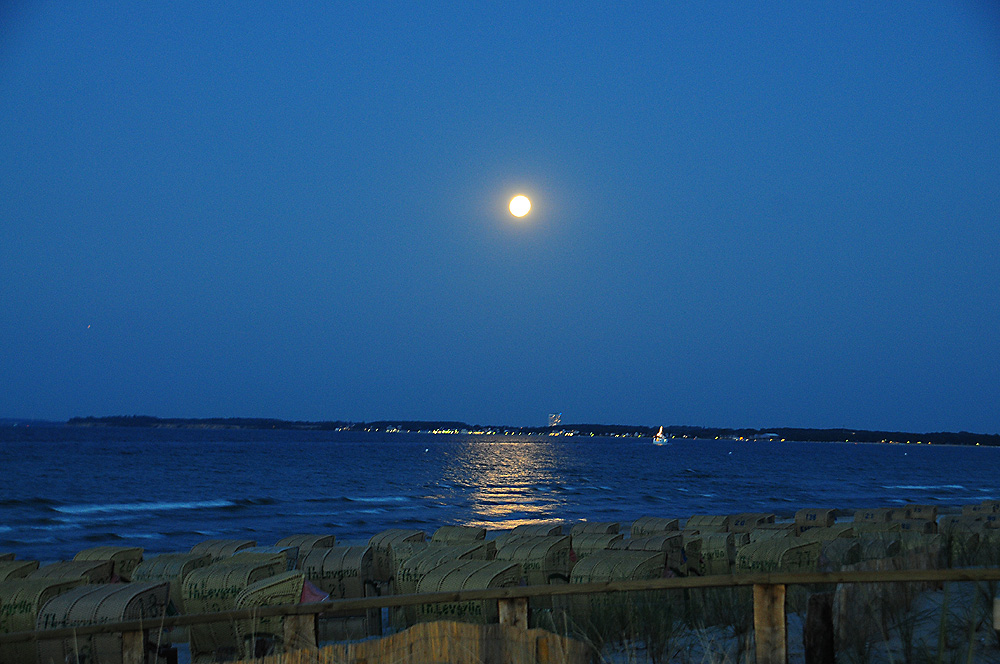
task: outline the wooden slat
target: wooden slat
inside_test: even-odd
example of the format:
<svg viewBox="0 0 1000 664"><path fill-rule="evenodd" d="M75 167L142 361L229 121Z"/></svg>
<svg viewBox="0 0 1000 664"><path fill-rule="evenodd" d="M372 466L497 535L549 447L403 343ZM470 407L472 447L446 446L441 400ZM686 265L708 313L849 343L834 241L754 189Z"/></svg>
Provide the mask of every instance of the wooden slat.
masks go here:
<svg viewBox="0 0 1000 664"><path fill-rule="evenodd" d="M756 664L787 664L787 634L785 610L786 589L784 585L769 584L753 586L754 606L754 624L756 647Z"/></svg>
<svg viewBox="0 0 1000 664"><path fill-rule="evenodd" d="M122 664L145 664L145 633L142 631L124 632L122 635Z"/></svg>
<svg viewBox="0 0 1000 664"><path fill-rule="evenodd" d="M536 662L540 664L589 664L592 660L592 650L582 642L538 629L523 629L500 625L477 625L448 621L438 621L418 624L403 631L380 639L340 644L327 645L318 652L318 660L324 662L346 662L352 664L383 662L447 662L451 664L508 664L512 662ZM295 664L299 661L289 658L290 664ZM253 664L249 660L235 664Z"/></svg>
<svg viewBox="0 0 1000 664"><path fill-rule="evenodd" d="M311 615L287 616L283 622L283 631L284 647L286 651L303 650L317 650L317 642L316 615Z"/></svg>

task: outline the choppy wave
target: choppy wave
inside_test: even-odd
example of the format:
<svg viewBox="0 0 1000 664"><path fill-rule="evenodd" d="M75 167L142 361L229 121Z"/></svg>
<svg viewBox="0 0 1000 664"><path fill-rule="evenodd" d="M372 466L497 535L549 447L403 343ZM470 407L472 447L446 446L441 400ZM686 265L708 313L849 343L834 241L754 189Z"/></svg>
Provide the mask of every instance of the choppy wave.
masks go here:
<svg viewBox="0 0 1000 664"><path fill-rule="evenodd" d="M80 539L85 542L94 543L106 542L111 541L115 542L124 541L125 539L122 535L109 530L108 532L96 532L83 535Z"/></svg>
<svg viewBox="0 0 1000 664"><path fill-rule="evenodd" d="M360 496L338 495L336 496L312 496L304 499L302 502L311 503L330 504L345 503L382 503L386 504L391 503L403 503L412 501L412 497L402 496Z"/></svg>
<svg viewBox="0 0 1000 664"><path fill-rule="evenodd" d="M247 507L262 506L269 506L277 504L280 502L272 498L249 498L230 501L232 505L227 505L221 506L221 509L232 511L242 509Z"/></svg>
<svg viewBox="0 0 1000 664"><path fill-rule="evenodd" d="M166 536L162 533L154 532L141 532L121 531L123 532L117 533L121 538L128 541L135 540L157 540L162 539Z"/></svg>
<svg viewBox="0 0 1000 664"><path fill-rule="evenodd" d="M0 499L0 508L7 507L18 507L22 506L35 507L40 507L57 505L59 501L43 498L39 498L19 499L11 498L9 499Z"/></svg>
<svg viewBox="0 0 1000 664"><path fill-rule="evenodd" d="M150 512L205 509L232 507L238 506L238 502L227 500L210 500L206 501L156 502L121 503L105 504L65 505L52 507L55 511L66 514L80 515L122 512Z"/></svg>
<svg viewBox="0 0 1000 664"><path fill-rule="evenodd" d="M76 522L57 522L55 523L29 524L23 528L27 530L46 531L62 531L78 529L82 526Z"/></svg>
<svg viewBox="0 0 1000 664"><path fill-rule="evenodd" d="M345 497L346 500L350 502L359 502L381 504L398 503L407 502L411 499L403 496L384 496L380 497Z"/></svg>
<svg viewBox="0 0 1000 664"><path fill-rule="evenodd" d="M710 473L702 471L697 471L691 468L687 468L682 471L684 475L688 478L701 479L707 479L714 478L714 475Z"/></svg>
<svg viewBox="0 0 1000 664"><path fill-rule="evenodd" d="M882 488L889 490L903 490L924 491L947 490L966 490L965 486L957 484L931 485L922 485L909 484L905 485L883 485Z"/></svg>

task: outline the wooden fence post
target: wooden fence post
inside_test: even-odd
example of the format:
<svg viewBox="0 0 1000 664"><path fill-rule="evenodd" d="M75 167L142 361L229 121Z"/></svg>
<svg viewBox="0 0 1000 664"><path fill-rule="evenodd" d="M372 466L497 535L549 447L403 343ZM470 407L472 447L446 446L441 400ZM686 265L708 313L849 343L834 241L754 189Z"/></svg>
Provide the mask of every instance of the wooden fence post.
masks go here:
<svg viewBox="0 0 1000 664"><path fill-rule="evenodd" d="M996 632L1000 637L1000 598L994 598L993 603L993 627Z"/></svg>
<svg viewBox="0 0 1000 664"><path fill-rule="evenodd" d="M498 600L499 624L523 629L527 629L528 625L528 600L525 596L516 598L502 598Z"/></svg>
<svg viewBox="0 0 1000 664"><path fill-rule="evenodd" d="M835 644L832 606L833 607L834 592L813 593L808 599L806 620L803 631L804 660L806 664L835 664Z"/></svg>
<svg viewBox="0 0 1000 664"><path fill-rule="evenodd" d="M786 589L784 585L753 585L754 605L754 624L756 647L756 664L787 664L787 635L785 609Z"/></svg>

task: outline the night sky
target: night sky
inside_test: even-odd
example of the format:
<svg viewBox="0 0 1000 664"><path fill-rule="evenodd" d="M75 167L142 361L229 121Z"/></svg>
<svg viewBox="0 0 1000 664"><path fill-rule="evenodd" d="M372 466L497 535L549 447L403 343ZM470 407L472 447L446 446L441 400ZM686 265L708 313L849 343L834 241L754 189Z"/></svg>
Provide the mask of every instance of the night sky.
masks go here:
<svg viewBox="0 0 1000 664"><path fill-rule="evenodd" d="M542 425L559 410L565 423L1000 431L1000 5L990 0L592 3L483 2L373 3L7 1L0 8L0 417L63 419L80 415L144 414L165 417L269 417L310 420L449 419L481 424ZM520 192L534 205L523 221L510 216L506 203Z"/></svg>

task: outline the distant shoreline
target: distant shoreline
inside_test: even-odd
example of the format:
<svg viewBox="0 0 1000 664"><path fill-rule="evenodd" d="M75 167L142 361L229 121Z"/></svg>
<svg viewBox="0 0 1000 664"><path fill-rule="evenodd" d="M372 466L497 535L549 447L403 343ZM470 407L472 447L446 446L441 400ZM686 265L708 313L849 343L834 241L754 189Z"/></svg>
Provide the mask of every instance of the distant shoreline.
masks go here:
<svg viewBox="0 0 1000 664"><path fill-rule="evenodd" d="M69 426L90 427L132 427L155 428L288 430L317 431L348 431L456 434L593 436L652 437L659 427L627 425L563 424L553 427L518 427L475 425L454 421L386 421L364 422L332 421L293 421L265 418L162 418L150 416L73 417L65 423ZM838 429L789 428L741 429L682 426L663 426L664 433L675 439L715 439L825 442L886 443L981 446L1000 446L1000 435L963 432L938 432L926 433Z"/></svg>

